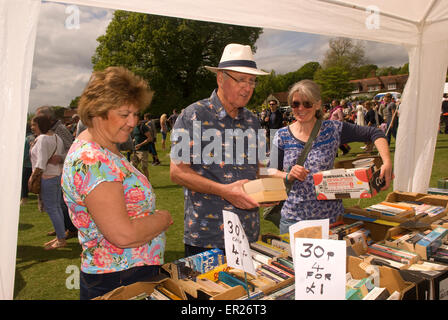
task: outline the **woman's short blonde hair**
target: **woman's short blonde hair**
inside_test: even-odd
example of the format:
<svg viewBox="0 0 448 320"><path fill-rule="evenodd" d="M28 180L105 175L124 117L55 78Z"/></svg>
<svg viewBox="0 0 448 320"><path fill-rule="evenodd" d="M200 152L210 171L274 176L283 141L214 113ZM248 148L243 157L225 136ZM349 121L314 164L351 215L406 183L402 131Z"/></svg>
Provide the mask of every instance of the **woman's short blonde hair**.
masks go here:
<svg viewBox="0 0 448 320"><path fill-rule="evenodd" d="M85 89L80 98L77 112L83 124L88 127L92 127L92 117L99 117L106 118L109 110L115 109L125 105L133 105L141 111L149 105L152 99L153 93L150 89L146 81L129 70L123 67L109 67L102 71L94 71Z"/></svg>
<svg viewBox="0 0 448 320"><path fill-rule="evenodd" d="M291 107L294 94L297 93L304 96L308 101L314 104L321 103L321 92L320 88L318 84L311 80L302 80L294 84L290 89L288 95L288 103ZM323 113L321 109L316 111L316 118L323 118Z"/></svg>

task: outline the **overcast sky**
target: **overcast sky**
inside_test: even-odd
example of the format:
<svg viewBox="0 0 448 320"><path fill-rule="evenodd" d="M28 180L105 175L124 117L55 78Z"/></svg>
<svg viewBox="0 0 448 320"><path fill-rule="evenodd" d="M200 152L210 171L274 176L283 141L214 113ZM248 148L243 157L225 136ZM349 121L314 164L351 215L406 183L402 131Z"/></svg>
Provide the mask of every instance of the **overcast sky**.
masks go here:
<svg viewBox="0 0 448 320"><path fill-rule="evenodd" d="M113 11L97 8L77 6L43 2L41 7L34 56L29 111L32 112L41 105L51 105L68 106L71 100L82 93L92 71L91 59L97 45L96 38L104 33L113 15ZM273 30L265 29L256 44L257 50L255 57L258 67L268 71L274 70L278 75L297 70L307 62L314 61L322 62L324 54L328 48L329 37L304 33ZM381 43L364 41L365 54L370 63L380 66L401 66L408 61L407 53L402 47ZM76 8L79 13L79 25L76 20Z"/></svg>

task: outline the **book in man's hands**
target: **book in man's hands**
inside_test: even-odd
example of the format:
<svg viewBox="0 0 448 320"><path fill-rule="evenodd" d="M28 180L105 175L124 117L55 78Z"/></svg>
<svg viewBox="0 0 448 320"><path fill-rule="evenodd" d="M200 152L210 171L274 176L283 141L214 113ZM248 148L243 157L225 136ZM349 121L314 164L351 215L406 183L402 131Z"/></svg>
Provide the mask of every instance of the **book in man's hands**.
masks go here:
<svg viewBox="0 0 448 320"><path fill-rule="evenodd" d="M259 203L264 203L277 202L282 201L287 199L286 188L283 179L279 178L262 178L247 182L243 186L244 191L256 201Z"/></svg>

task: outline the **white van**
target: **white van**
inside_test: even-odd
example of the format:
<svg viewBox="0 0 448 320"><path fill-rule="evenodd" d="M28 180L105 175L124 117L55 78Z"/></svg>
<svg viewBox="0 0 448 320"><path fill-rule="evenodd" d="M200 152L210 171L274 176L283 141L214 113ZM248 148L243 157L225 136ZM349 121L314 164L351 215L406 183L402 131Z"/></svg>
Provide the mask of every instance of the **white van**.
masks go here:
<svg viewBox="0 0 448 320"><path fill-rule="evenodd" d="M390 91L392 92L385 92L376 94L373 99L377 101L381 100L387 93L389 93L393 96L395 100L399 99L401 97L401 93L397 92Z"/></svg>

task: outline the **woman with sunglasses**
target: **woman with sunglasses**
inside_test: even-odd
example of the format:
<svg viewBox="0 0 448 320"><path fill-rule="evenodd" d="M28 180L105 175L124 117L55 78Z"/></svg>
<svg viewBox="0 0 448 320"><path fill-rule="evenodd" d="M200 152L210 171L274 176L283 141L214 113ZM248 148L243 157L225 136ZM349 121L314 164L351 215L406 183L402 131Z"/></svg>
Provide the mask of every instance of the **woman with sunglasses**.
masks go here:
<svg viewBox="0 0 448 320"><path fill-rule="evenodd" d="M279 129L274 136L274 143L278 151L278 170L275 175L293 183L287 199L282 207L280 226L280 234L288 233L289 226L301 220L308 220L329 218L333 224L344 211L342 200L317 200L312 174L322 171L332 169L339 146L344 143L356 142L373 142L378 150L383 162L380 177L385 179L385 185L381 190L386 190L389 186L393 177L392 166L388 144L383 132L375 127L359 126L347 122L324 120L307 156L303 166L297 165L297 160L310 136L317 119L322 119L320 88L316 83L310 80L302 80L291 87L288 96L288 102L292 108L292 112L296 121L289 126Z"/></svg>

